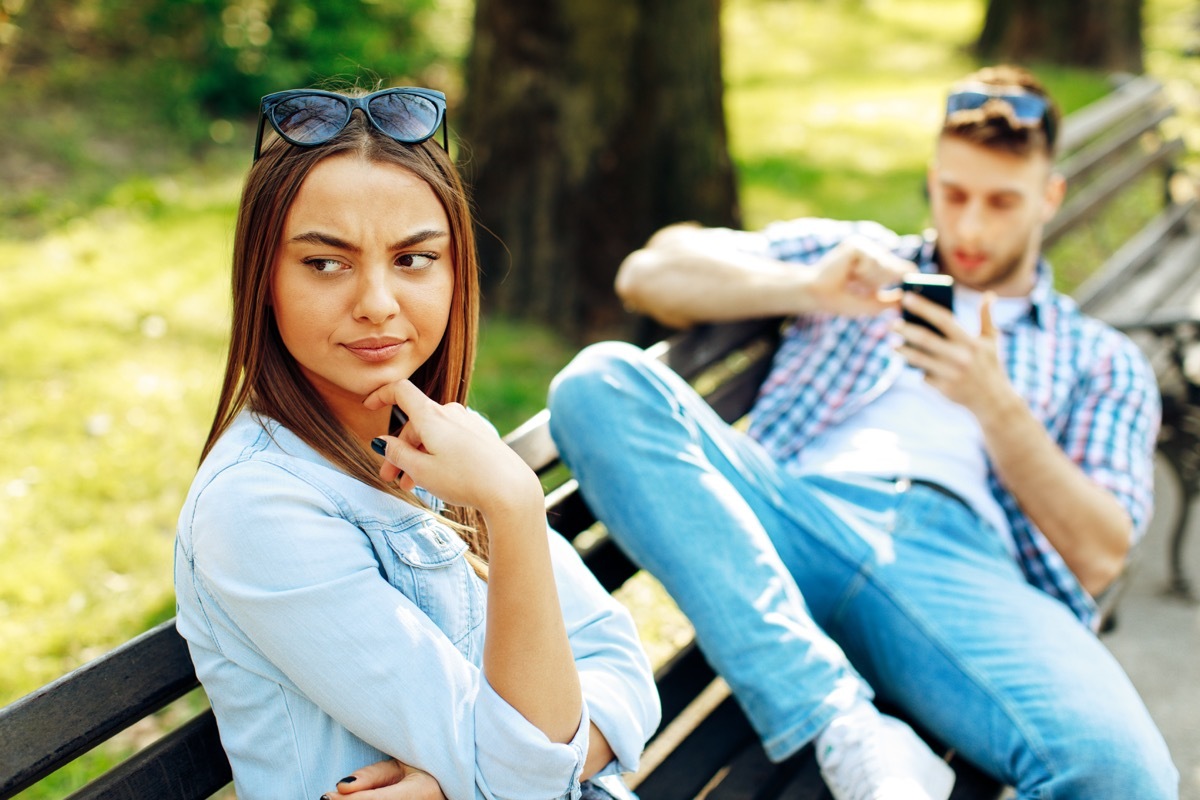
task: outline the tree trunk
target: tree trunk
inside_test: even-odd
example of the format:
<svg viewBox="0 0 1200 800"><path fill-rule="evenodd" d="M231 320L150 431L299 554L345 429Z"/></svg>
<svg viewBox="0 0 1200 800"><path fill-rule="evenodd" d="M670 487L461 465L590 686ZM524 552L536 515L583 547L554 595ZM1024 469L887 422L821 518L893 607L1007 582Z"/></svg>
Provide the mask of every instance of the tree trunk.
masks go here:
<svg viewBox="0 0 1200 800"><path fill-rule="evenodd" d="M719 0L478 0L462 122L462 164L476 204L486 310L545 322L574 339L636 338L636 320L622 310L613 292L613 278L622 259L664 224L689 219L709 225L736 225L739 221L735 184L726 142L719 37Z"/></svg>
<svg viewBox="0 0 1200 800"><path fill-rule="evenodd" d="M1143 72L1142 8L1144 0L989 0L984 25L976 45L977 54L990 61L1043 62L1135 73Z"/></svg>

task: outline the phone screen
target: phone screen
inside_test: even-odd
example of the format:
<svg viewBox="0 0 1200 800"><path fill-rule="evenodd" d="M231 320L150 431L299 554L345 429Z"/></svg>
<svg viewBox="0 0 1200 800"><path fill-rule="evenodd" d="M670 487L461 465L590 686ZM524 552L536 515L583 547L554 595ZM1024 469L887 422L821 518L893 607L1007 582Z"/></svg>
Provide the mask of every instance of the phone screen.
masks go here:
<svg viewBox="0 0 1200 800"><path fill-rule="evenodd" d="M939 304L948 310L953 311L953 278L947 275L935 274L913 273L904 277L901 286L903 291L916 293ZM902 309L903 319L907 322L923 326L941 335L940 331L925 319L913 313L906 309Z"/></svg>

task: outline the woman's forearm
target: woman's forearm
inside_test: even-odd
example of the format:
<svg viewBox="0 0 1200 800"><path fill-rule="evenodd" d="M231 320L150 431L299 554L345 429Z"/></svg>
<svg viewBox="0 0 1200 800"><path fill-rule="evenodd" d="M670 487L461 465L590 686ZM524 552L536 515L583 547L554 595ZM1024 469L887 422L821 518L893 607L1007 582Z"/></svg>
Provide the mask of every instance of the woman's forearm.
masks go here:
<svg viewBox="0 0 1200 800"><path fill-rule="evenodd" d="M515 499L503 507L484 512L489 531L490 546L487 627L482 671L493 689L554 742L569 742L577 733L582 711L582 692L564 624L552 568L540 485L534 476L529 497Z"/></svg>

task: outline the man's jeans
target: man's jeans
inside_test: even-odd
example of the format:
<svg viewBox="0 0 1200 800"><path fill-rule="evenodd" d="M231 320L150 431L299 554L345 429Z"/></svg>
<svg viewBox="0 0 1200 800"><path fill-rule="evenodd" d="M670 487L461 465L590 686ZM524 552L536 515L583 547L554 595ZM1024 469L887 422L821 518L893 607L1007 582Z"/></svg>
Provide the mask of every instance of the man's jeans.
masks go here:
<svg viewBox="0 0 1200 800"><path fill-rule="evenodd" d="M556 379L550 393L551 433L589 504L624 550L659 579L694 625L701 650L732 688L772 759L781 760L798 750L857 695L870 696L869 685L984 770L1017 788L1021 798L1175 798L1179 779L1166 747L1136 691L1105 647L1059 602L1027 584L994 532L962 504L925 486L790 475L754 441L724 423L680 377L630 345L607 343L586 348Z"/></svg>

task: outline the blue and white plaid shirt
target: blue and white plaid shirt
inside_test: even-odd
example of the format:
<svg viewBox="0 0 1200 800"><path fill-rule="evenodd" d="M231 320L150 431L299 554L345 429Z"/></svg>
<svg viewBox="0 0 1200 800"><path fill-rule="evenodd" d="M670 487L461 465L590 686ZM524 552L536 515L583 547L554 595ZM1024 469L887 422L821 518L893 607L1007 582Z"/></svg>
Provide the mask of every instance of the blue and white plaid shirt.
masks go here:
<svg viewBox="0 0 1200 800"><path fill-rule="evenodd" d="M1135 541L1143 534L1153 509L1153 455L1160 416L1160 401L1153 372L1140 350L1125 335L1081 313L1072 299L1053 290L1049 265L1040 261L1030 311L1000 331L1000 352L1012 384L1063 451L1097 484L1111 492L1131 515ZM780 463L788 464L816 436L836 425L891 386L903 367L902 359L888 343L890 325L897 311L874 317L846 317L819 313L796 318L788 326L750 417L749 431ZM848 236L863 237L918 265L922 272L936 272L933 243L918 236L900 236L875 223L801 219L772 225L760 234L734 234L736 246L785 261L810 265ZM1096 605L1055 549L989 469L989 487L1009 519L1019 564L1030 584L1061 600L1090 628L1099 624Z"/></svg>

